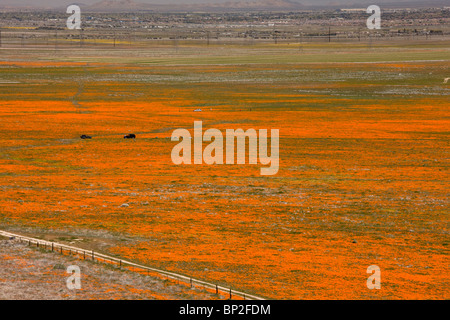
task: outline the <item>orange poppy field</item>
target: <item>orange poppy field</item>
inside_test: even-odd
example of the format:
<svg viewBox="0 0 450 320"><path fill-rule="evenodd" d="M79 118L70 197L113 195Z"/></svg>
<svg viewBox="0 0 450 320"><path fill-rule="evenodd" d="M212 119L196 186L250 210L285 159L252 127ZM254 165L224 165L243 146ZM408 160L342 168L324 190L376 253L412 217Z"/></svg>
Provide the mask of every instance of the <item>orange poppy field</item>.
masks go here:
<svg viewBox="0 0 450 320"><path fill-rule="evenodd" d="M70 243L149 266L178 273L271 299L449 299L449 129L450 87L443 80L449 77L450 56L449 43L430 41L413 45L363 45L305 44L302 51L286 45L211 47L192 46L110 51L62 48L59 52L2 50L0 61L0 229ZM261 165L174 165L171 159L171 151L177 143L171 140L172 131L181 128L193 131L194 121L203 121L203 129L280 129L280 168L275 176L261 176ZM381 289L369 290L367 268L372 265L380 266ZM123 139L129 132L137 135L136 139ZM91 140L79 139L84 134L92 136Z"/></svg>

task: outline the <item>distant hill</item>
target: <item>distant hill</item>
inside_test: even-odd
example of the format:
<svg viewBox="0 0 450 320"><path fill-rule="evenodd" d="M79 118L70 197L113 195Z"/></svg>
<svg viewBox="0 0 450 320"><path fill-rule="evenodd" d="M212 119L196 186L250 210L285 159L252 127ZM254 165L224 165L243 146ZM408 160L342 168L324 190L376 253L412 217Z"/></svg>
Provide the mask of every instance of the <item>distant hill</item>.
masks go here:
<svg viewBox="0 0 450 320"><path fill-rule="evenodd" d="M83 6L82 9L92 12L124 12L145 11L149 10L152 11L156 9L156 6L152 4L148 4L136 2L132 0L104 0L89 6Z"/></svg>
<svg viewBox="0 0 450 320"><path fill-rule="evenodd" d="M170 5L162 5L141 3L130 0L104 0L89 6L84 6L83 9L90 12L124 12L147 11L170 12L182 12L186 11L191 12L203 12L226 11L278 11L299 10L304 8L303 4L287 0L276 0L246 1L231 1L223 3L184 4Z"/></svg>
<svg viewBox="0 0 450 320"><path fill-rule="evenodd" d="M330 10L342 8L366 7L374 1L366 0L355 0L354 5L347 2L344 4L340 1L329 1L327 5L322 2L316 4L310 0L304 0L306 5L295 1L285 0L274 0L232 1L217 3L179 4L163 5L143 3L132 0L104 0L92 5L82 7L83 10L93 12L132 12L143 11L166 12L227 12L260 11L295 11L321 9L330 9ZM425 1L419 0L397 0L392 1L380 1L379 5L383 8L410 8L433 7L439 7L448 6L448 0L429 0Z"/></svg>
<svg viewBox="0 0 450 320"><path fill-rule="evenodd" d="M233 2L231 1L223 3L205 4L201 4L185 6L188 10L209 11L227 11L231 10L236 11L254 11L278 11L295 10L299 10L305 7L300 3L286 0L262 0L260 1L250 1L252 2L237 1Z"/></svg>
<svg viewBox="0 0 450 320"><path fill-rule="evenodd" d="M140 2L145 0L102 0L93 4L88 0L79 0L82 2L86 1L89 4L77 3L84 12L179 12L224 12L291 11L314 10L333 10L343 8L364 8L373 3L373 0L296 0L253 0L248 1L240 0L230 0L226 2L219 2L211 3L210 0L198 0L199 3L189 4L156 4ZM50 5L48 0L36 0L33 5L25 5L25 2L16 0L0 0L0 11L12 11L19 10L23 11L44 10L54 10L61 11L66 9L68 1L63 1L56 5ZM414 8L437 7L449 6L448 0L378 0L377 4L382 8ZM78 2L72 2L74 5Z"/></svg>

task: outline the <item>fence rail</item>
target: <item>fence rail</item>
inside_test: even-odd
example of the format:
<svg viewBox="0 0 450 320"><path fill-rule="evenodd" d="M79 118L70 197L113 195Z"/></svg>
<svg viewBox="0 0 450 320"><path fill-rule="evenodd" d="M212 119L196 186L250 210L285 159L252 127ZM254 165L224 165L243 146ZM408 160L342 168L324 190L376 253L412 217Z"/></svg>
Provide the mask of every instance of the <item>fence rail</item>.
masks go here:
<svg viewBox="0 0 450 320"><path fill-rule="evenodd" d="M62 253L67 252L72 255L74 254L85 259L116 265L120 268L128 266L138 270L131 269L131 271L141 270L148 273L151 272L158 274L168 279L180 281L193 287L196 285L205 289L215 290L216 294L222 293L229 295L229 299L236 297L251 300L265 300L264 298L215 284L200 280L194 278L171 272L149 267L93 251L49 241L20 235L0 230L0 236L21 241L37 247L52 251Z"/></svg>
<svg viewBox="0 0 450 320"><path fill-rule="evenodd" d="M450 32L446 30L438 32L425 31L406 33L401 33L384 30L373 32L354 30L348 31L312 30L299 31L294 29L277 33L273 31L263 31L257 32L250 30L244 33L235 31L230 34L219 34L213 37L203 30L191 35L186 30L164 31L154 34L131 30L120 31L104 30L67 30L63 29L47 30L29 29L17 30L5 28L0 28L0 48L6 49L10 48L47 49L57 50L61 49L86 48L96 49L105 48L127 49L132 48L152 48L156 46L172 46L177 47L182 44L190 45L237 44L248 46L259 43L271 43L280 44L284 43L300 45L310 43L333 42L341 43L354 42L370 43L374 41L431 40L448 40Z"/></svg>

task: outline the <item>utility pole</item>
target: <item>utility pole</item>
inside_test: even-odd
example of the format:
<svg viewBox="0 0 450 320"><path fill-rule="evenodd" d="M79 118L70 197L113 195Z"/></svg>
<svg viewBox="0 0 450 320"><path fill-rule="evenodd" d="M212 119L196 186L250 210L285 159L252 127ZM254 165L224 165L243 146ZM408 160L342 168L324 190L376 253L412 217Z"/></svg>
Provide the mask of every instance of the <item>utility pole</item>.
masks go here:
<svg viewBox="0 0 450 320"><path fill-rule="evenodd" d="M299 47L299 51L303 51L303 34L304 33L300 32L300 40Z"/></svg>
<svg viewBox="0 0 450 320"><path fill-rule="evenodd" d="M178 42L179 36L177 31L175 31L174 42L174 46L177 53L178 53Z"/></svg>
<svg viewBox="0 0 450 320"><path fill-rule="evenodd" d="M2 46L2 31L0 28L0 49Z"/></svg>

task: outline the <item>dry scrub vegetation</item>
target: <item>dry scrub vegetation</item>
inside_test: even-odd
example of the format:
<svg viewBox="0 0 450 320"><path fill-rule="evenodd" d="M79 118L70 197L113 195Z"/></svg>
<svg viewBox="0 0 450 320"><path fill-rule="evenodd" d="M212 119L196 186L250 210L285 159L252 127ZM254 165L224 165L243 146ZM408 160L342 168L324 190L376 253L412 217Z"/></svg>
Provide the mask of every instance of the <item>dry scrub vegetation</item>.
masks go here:
<svg viewBox="0 0 450 320"><path fill-rule="evenodd" d="M198 288L190 288L183 284L178 284L168 280L117 269L107 265L80 260L70 256L64 256L30 247L15 240L0 240L0 299L13 300L42 300L115 299L149 299L153 300L178 299L216 299L220 297ZM67 266L75 265L81 268L81 290L69 290L66 285L67 278L71 275L66 273Z"/></svg>

